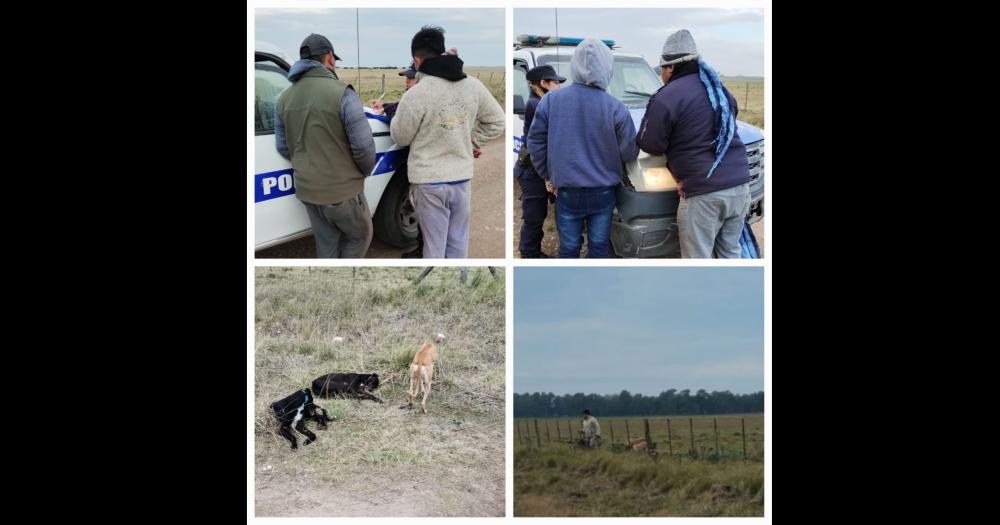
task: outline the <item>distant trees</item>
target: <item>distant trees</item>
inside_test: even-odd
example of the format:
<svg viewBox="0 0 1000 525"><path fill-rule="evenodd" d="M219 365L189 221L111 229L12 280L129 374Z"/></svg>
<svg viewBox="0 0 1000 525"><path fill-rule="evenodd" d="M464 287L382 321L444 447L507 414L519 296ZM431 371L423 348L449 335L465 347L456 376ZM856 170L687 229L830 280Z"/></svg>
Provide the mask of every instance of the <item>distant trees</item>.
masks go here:
<svg viewBox="0 0 1000 525"><path fill-rule="evenodd" d="M514 417L557 417L576 416L587 407L597 416L639 416L756 413L764 411L764 393L737 394L727 391L708 392L701 388L693 396L689 390L669 389L655 396L633 395L625 389L617 394L605 395L576 393L557 396L551 393L534 393L514 394Z"/></svg>

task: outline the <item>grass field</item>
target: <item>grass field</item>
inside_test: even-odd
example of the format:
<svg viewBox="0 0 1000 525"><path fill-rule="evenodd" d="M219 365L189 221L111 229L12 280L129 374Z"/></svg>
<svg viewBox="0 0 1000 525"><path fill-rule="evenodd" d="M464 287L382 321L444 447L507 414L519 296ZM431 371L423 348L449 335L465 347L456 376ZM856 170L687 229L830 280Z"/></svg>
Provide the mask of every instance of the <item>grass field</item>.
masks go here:
<svg viewBox="0 0 1000 525"><path fill-rule="evenodd" d="M641 451L623 450L626 420L632 438L643 434L643 418L599 418L604 443L599 450L582 449L568 443L567 433L571 431L575 440L580 426L579 418L538 419L539 431L535 434L534 419L515 419L514 516L763 516L764 486L764 418L759 414L741 416L670 417L672 441L667 440L667 418L650 418L650 432L660 455L656 462ZM747 439L747 460L743 460L741 420L745 420ZM713 419L717 420L720 452L716 454ZM694 456L691 447L691 426L694 430Z"/></svg>
<svg viewBox="0 0 1000 525"><path fill-rule="evenodd" d="M732 94L737 101L739 112L738 119L763 129L765 124L764 111L765 102L764 93L764 79L760 77L722 77L723 84Z"/></svg>
<svg viewBox="0 0 1000 525"><path fill-rule="evenodd" d="M303 268L261 267L256 269L255 352L255 507L257 516L502 516L504 512L505 289L503 269L495 280L485 269L471 268L468 283L460 285L458 268L436 268L419 286L411 283L423 268ZM324 432L309 422L307 426L319 436L316 442L293 451L279 434L269 404L311 383L318 375L333 372L378 372L382 383L376 393L386 404L344 399L317 400L336 420ZM442 344L426 415L399 408L406 400L408 366L420 344L441 331L449 338ZM343 337L343 343L334 343L333 337Z"/></svg>
<svg viewBox="0 0 1000 525"><path fill-rule="evenodd" d="M366 105L373 99L377 99L382 93L382 80L384 74L385 96L382 103L398 102L405 90L405 77L398 75L399 70L375 69L361 69L360 87L358 83L358 74L356 69L350 68L337 68L338 78L353 85ZM463 69L468 76L478 78L490 91L502 107L505 103L505 67L467 67Z"/></svg>

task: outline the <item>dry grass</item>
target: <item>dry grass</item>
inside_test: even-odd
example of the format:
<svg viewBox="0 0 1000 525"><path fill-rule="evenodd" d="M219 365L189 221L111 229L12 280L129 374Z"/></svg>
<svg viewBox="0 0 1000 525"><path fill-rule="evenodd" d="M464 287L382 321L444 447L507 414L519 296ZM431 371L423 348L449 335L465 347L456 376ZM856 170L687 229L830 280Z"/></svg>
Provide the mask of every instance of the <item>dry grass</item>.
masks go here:
<svg viewBox="0 0 1000 525"><path fill-rule="evenodd" d="M502 516L504 511L504 271L495 281L485 269L471 269L468 285L458 283L458 268L437 268L418 286L410 284L422 268L269 268L256 269L255 439L256 512L258 516ZM336 419L325 432L309 424L319 440L295 451L277 433L268 405L305 386L321 374L333 372L378 372L383 383L375 393L387 403L380 405L368 401L320 399L318 403ZM408 365L421 342L440 332L446 333L426 414L397 408L405 403ZM332 342L339 335L344 343Z"/></svg>
<svg viewBox="0 0 1000 525"><path fill-rule="evenodd" d="M675 458L664 458L654 461L641 452L632 451L586 450L563 444L552 444L537 448L522 447L515 451L514 476L514 516L523 516L764 516L764 464L760 462L729 461L713 462Z"/></svg>
<svg viewBox="0 0 1000 525"><path fill-rule="evenodd" d="M397 75L400 70L376 69L361 69L360 86L358 79L358 70L351 68L338 68L337 72L340 79L353 85L365 104L381 96L384 76L385 96L382 103L398 102L405 90L405 77ZM505 103L505 67L467 67L463 69L467 75L478 78L490 91L502 107Z"/></svg>
<svg viewBox="0 0 1000 525"><path fill-rule="evenodd" d="M723 84L732 94L737 101L739 110L738 119L763 129L765 122L764 109L765 105L764 88L764 79L759 77L722 77Z"/></svg>

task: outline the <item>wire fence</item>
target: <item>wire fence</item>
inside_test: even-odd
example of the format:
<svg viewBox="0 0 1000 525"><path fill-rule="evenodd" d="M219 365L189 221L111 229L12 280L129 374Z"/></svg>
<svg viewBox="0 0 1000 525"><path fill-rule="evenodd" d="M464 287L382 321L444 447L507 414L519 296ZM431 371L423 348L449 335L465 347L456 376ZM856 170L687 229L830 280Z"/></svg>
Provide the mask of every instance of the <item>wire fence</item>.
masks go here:
<svg viewBox="0 0 1000 525"><path fill-rule="evenodd" d="M716 461L726 459L740 459L750 461L762 461L764 453L764 418L760 415L744 416L633 418L604 418L599 420L602 440L600 447L611 451L642 450L653 454ZM515 447L578 446L583 443L583 431L580 419L522 419L514 420Z"/></svg>

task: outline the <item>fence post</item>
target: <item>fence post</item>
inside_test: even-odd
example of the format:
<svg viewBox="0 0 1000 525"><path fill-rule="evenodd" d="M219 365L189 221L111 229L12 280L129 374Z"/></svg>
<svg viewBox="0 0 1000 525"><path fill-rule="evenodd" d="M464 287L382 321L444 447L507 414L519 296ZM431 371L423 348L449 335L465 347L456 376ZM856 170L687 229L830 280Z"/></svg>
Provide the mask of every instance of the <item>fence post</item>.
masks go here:
<svg viewBox="0 0 1000 525"><path fill-rule="evenodd" d="M741 431L743 451L743 458L746 462L747 459L746 444L745 421L745 418L741 418Z"/></svg>
<svg viewBox="0 0 1000 525"><path fill-rule="evenodd" d="M745 101L744 108L745 110L747 107L748 101L749 83L750 82L747 82L746 87Z"/></svg>
<svg viewBox="0 0 1000 525"><path fill-rule="evenodd" d="M538 446L540 447L541 445L540 435L539 428L537 423L537 419L534 419L534 424L536 436L536 441Z"/></svg>
<svg viewBox="0 0 1000 525"><path fill-rule="evenodd" d="M557 439L560 443L561 441L561 430L557 419L555 423L555 424L557 432Z"/></svg>
<svg viewBox="0 0 1000 525"><path fill-rule="evenodd" d="M491 72L490 74L489 83L492 84L492 80L493 78L494 72Z"/></svg>
<svg viewBox="0 0 1000 525"><path fill-rule="evenodd" d="M715 438L716 457L717 461L721 459L721 450L719 440L719 436L717 422L717 418L713 418L713 422Z"/></svg>
<svg viewBox="0 0 1000 525"><path fill-rule="evenodd" d="M626 432L626 443L630 443L631 440L629 427L628 423L628 419L625 420Z"/></svg>
<svg viewBox="0 0 1000 525"><path fill-rule="evenodd" d="M382 76L381 93L384 93L385 91L385 75L383 72Z"/></svg>
<svg viewBox="0 0 1000 525"><path fill-rule="evenodd" d="M612 443L613 445L615 441L614 435L613 420L609 420L609 426L611 435Z"/></svg>
<svg viewBox="0 0 1000 525"><path fill-rule="evenodd" d="M574 442L573 434L572 433L571 424L570 420L567 420L567 427L568 437L572 443L573 442Z"/></svg>
<svg viewBox="0 0 1000 525"><path fill-rule="evenodd" d="M670 419L668 417L667 422L668 445L669 453L672 457L673 455L672 444L672 435L670 423Z"/></svg>
<svg viewBox="0 0 1000 525"><path fill-rule="evenodd" d="M547 443L551 443L550 434L547 422L547 420L545 421L546 435Z"/></svg>
<svg viewBox="0 0 1000 525"><path fill-rule="evenodd" d="M693 457L697 457L697 452L695 448L695 444L693 428L693 418L689 418L690 440L690 453Z"/></svg>

